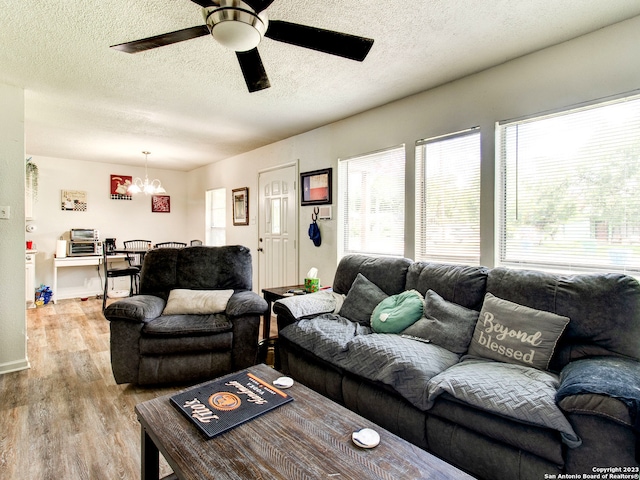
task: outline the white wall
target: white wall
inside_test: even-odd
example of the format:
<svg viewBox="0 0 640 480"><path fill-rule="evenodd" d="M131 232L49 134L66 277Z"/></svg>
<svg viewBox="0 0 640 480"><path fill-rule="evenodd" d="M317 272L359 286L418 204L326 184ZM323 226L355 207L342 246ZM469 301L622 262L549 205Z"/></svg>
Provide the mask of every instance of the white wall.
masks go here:
<svg viewBox="0 0 640 480"><path fill-rule="evenodd" d="M29 367L26 346L26 322L24 298L25 272L24 187L25 170L24 141L24 91L18 88L0 84L0 108L2 112L0 116L0 205L10 207L10 219L0 219L0 374L22 369Z"/></svg>
<svg viewBox="0 0 640 480"><path fill-rule="evenodd" d="M640 88L640 64L637 60L637 49L640 44L640 16L632 19L565 43L549 48L445 85L363 113L335 123L193 171L189 173L190 225L196 224L203 215L202 198L206 189L221 187L233 188L248 185L253 193L257 187L257 172L266 168L299 159L301 172L328 167L334 167L334 220L320 223L323 241L321 247L314 247L307 235L311 207L303 207L300 211L300 277L312 266L318 266L323 284L331 284L337 263L336 232L336 183L338 159L405 143L406 147L406 202L405 255L412 258L414 250L414 145L417 140L479 126L482 134L482 190L481 220L482 226L481 264L493 267L494 217L493 193L495 180L495 122L565 107ZM254 252L257 248L257 227L235 227L228 225L229 243L242 242ZM250 195L252 213L257 207L256 195ZM254 258L254 286L256 276L257 262Z"/></svg>
<svg viewBox="0 0 640 480"><path fill-rule="evenodd" d="M170 197L170 213L151 213L151 197L140 193L131 200L111 200L110 195L110 174L144 177L144 168L94 162L34 156L33 161L38 165L39 175L38 197L33 209L33 220L26 222L38 226L35 232L26 234L26 240L33 240L38 252L36 256L36 284L52 285L53 275L53 258L56 248L56 240L63 235L68 239L70 228L91 228L100 230L100 238L116 238L118 247L122 248L124 239L147 239L155 243L166 241L182 241L188 243L191 238L187 235L186 173L149 168L149 179L159 178ZM58 289L61 296L84 296L104 288L96 267L72 267L58 270ZM61 211L61 190L86 190L88 207L87 212ZM116 284L116 289L128 289L128 279L120 278Z"/></svg>

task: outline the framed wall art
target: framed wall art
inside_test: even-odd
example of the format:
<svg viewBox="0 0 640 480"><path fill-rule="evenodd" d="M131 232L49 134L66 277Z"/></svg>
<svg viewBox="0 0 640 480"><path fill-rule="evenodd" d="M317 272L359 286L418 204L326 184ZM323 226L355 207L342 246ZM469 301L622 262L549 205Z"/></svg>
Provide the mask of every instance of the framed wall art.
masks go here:
<svg viewBox="0 0 640 480"><path fill-rule="evenodd" d="M233 225L249 225L249 213L248 194L249 190L247 186L242 188L234 189L232 191L232 207Z"/></svg>
<svg viewBox="0 0 640 480"><path fill-rule="evenodd" d="M132 200L132 195L129 194L128 189L132 183L132 176L118 175L111 174L110 177L110 198L117 200Z"/></svg>
<svg viewBox="0 0 640 480"><path fill-rule="evenodd" d="M332 204L332 168L325 169L306 172L300 174L301 194L301 206L310 205Z"/></svg>
<svg viewBox="0 0 640 480"><path fill-rule="evenodd" d="M87 211L87 191L69 190L61 190L61 210L66 211Z"/></svg>
<svg viewBox="0 0 640 480"><path fill-rule="evenodd" d="M152 195L151 200L152 212L161 213L170 213L170 195Z"/></svg>

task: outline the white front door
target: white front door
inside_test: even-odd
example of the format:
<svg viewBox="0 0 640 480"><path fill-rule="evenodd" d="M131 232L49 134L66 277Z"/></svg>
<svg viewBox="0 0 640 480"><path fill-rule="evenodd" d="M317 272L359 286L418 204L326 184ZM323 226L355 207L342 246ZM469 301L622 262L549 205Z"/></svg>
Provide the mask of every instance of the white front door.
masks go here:
<svg viewBox="0 0 640 480"><path fill-rule="evenodd" d="M297 235L298 229L297 198L297 163L259 173L259 289L298 284L298 246Z"/></svg>

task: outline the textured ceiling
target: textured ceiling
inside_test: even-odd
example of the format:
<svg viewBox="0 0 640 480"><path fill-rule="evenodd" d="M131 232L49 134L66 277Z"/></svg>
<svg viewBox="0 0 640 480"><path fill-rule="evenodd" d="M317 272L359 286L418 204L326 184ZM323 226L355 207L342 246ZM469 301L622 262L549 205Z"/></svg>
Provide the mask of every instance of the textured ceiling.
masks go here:
<svg viewBox="0 0 640 480"><path fill-rule="evenodd" d="M372 38L376 41L365 62L361 63L266 39L258 46L272 88L249 94L234 53L224 49L208 36L132 55L110 49L111 45L202 24L201 7L188 0L0 0L0 82L25 88L25 125L27 154L53 157L141 165L145 162L141 150L150 150L149 164L155 167L188 171L199 166L233 156L447 82L640 14L640 0L420 0L411 2L371 0L276 0L266 11L270 19L285 20Z"/></svg>

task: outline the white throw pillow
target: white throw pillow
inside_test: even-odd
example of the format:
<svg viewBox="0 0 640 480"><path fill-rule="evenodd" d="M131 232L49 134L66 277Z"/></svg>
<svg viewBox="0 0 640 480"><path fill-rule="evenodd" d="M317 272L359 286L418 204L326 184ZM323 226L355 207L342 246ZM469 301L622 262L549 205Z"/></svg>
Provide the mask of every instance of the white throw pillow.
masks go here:
<svg viewBox="0 0 640 480"><path fill-rule="evenodd" d="M175 289L171 291L162 315L191 314L208 314L219 313L225 311L228 301L233 294L235 290L201 290Z"/></svg>

